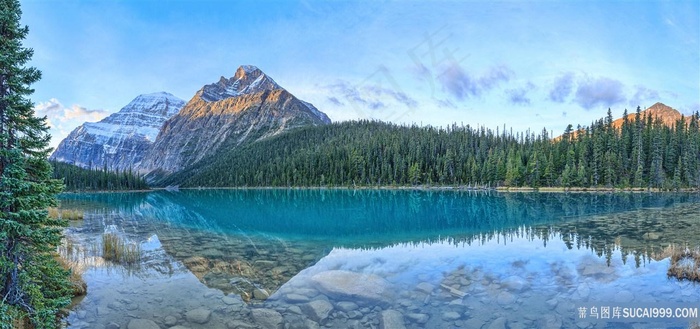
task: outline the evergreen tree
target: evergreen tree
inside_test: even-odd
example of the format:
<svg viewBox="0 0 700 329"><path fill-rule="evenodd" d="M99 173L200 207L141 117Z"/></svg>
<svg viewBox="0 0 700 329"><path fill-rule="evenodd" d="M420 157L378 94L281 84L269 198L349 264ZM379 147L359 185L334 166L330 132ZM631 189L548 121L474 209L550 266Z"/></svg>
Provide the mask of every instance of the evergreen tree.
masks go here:
<svg viewBox="0 0 700 329"><path fill-rule="evenodd" d="M62 188L60 182L51 178L51 167L47 159L49 151L48 145L50 138L47 132L46 118L36 118L29 97L34 91L29 86L40 79L40 72L35 68L26 66L34 51L21 45L29 29L20 25L21 10L18 0L0 0L0 308L0 327L4 329L12 326L15 321L28 317L36 328L57 328L56 315L59 309L66 306L69 301L67 274L52 257L52 253L60 242L62 221L49 219L46 208L56 204L55 196Z"/></svg>

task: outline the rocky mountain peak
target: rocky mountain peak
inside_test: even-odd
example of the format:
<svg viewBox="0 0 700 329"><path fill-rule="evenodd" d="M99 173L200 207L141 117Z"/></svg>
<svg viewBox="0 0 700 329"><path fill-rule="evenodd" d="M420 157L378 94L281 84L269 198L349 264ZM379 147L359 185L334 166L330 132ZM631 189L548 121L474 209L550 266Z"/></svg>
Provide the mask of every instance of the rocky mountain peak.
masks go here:
<svg viewBox="0 0 700 329"><path fill-rule="evenodd" d="M206 85L196 93L196 96L207 102L216 102L228 98L270 90L282 89L276 82L255 66L249 65L242 65L236 71L233 77L228 79L222 76L217 83Z"/></svg>
<svg viewBox="0 0 700 329"><path fill-rule="evenodd" d="M251 77L254 79L264 74L260 69L255 66L251 65L241 65L236 71L235 76L234 74L234 79L243 79Z"/></svg>
<svg viewBox="0 0 700 329"><path fill-rule="evenodd" d="M151 149L138 168L139 172L147 174L154 179L161 175L166 175L194 165L208 156L212 156L221 150L225 151L269 137L297 127L328 124L332 121L326 115L311 104L300 100L280 86L260 69L251 65L239 66L232 78L221 77L217 82L206 85L185 105L179 113L164 123L161 131Z"/></svg>

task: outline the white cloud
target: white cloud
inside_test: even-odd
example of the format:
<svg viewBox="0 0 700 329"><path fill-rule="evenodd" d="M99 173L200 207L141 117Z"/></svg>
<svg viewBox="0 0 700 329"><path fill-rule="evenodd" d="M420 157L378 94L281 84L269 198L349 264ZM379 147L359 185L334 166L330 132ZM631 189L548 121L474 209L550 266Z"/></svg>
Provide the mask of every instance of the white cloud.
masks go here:
<svg viewBox="0 0 700 329"><path fill-rule="evenodd" d="M91 110L75 104L69 107L65 107L57 98L52 98L47 101L37 103L34 108L36 116L41 117L46 116L47 120L47 125L50 127L49 132L52 136L50 146L55 147L74 129L85 122L95 122L104 118L110 114L108 111L100 109Z"/></svg>

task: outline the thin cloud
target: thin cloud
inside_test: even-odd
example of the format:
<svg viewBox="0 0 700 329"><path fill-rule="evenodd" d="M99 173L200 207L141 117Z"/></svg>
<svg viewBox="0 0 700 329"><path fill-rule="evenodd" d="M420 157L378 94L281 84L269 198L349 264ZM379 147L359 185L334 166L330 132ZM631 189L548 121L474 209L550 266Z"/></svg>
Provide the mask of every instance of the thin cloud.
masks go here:
<svg viewBox="0 0 700 329"><path fill-rule="evenodd" d="M528 95L529 92L535 89L535 85L531 82L528 82L526 86L520 88L510 89L506 90L506 93L510 102L515 105L523 105L523 106L531 104L531 100Z"/></svg>
<svg viewBox="0 0 700 329"><path fill-rule="evenodd" d="M377 84L369 84L357 86L353 85L346 81L340 80L335 83L324 87L338 96L333 96L326 98L332 103L337 106L342 106L346 104L338 98L347 100L349 102L361 107L377 110L389 107L391 105L402 105L411 108L416 107L418 102L403 92L384 87Z"/></svg>
<svg viewBox="0 0 700 329"><path fill-rule="evenodd" d="M346 105L337 98L338 97L333 96L331 97L327 97L328 102L329 101L336 106L342 106Z"/></svg>
<svg viewBox="0 0 700 329"><path fill-rule="evenodd" d="M457 63L450 63L438 78L439 81L447 92L459 100L480 96L484 93L494 88L500 84L508 81L515 75L507 66L496 66L491 68L480 77L476 77L465 70Z"/></svg>
<svg viewBox="0 0 700 329"><path fill-rule="evenodd" d="M437 105L441 108L456 109L457 107L451 100L447 99L436 99L436 101Z"/></svg>
<svg viewBox="0 0 700 329"><path fill-rule="evenodd" d="M573 80L574 77L572 73L565 73L559 77L555 80L554 85L552 89L549 93L549 99L555 102L562 103L566 100L573 90L574 81Z"/></svg>
<svg viewBox="0 0 700 329"><path fill-rule="evenodd" d="M595 79L585 78L579 81L574 100L578 104L582 107L587 110L597 107L609 107L624 102L626 99L623 92L624 86L620 81L613 79L604 77L600 77Z"/></svg>
<svg viewBox="0 0 700 329"><path fill-rule="evenodd" d="M634 87L636 88L635 93L630 101L629 105L633 108L640 106L644 107L650 105L645 103L658 101L660 97L659 92L640 85Z"/></svg>

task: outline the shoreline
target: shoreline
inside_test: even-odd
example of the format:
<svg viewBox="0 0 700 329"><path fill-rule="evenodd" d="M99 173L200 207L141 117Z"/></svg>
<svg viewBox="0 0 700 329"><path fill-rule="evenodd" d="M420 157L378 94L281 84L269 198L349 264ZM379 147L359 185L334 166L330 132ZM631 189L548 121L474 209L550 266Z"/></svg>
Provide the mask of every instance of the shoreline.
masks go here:
<svg viewBox="0 0 700 329"><path fill-rule="evenodd" d="M133 190L116 190L112 191L108 190L98 191L66 191L59 194L107 193L144 193L156 191L202 190L379 190L398 191L403 190L412 191L476 191L480 192L491 191L502 193L599 193L603 194L610 193L700 193L700 189L694 188L683 188L676 190L665 190L657 188L619 188L597 187L542 187L538 188L528 187L475 187L460 185L456 186L436 185L397 186L386 185L382 186L297 186L293 187L271 186L244 186L222 187L189 187L175 188L161 187L144 190L145 189Z"/></svg>

